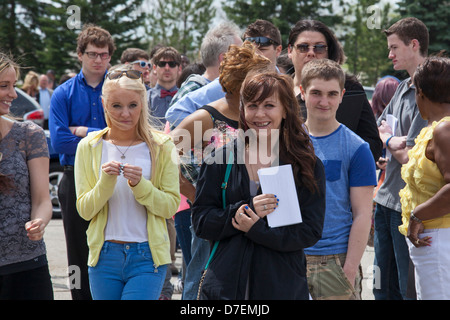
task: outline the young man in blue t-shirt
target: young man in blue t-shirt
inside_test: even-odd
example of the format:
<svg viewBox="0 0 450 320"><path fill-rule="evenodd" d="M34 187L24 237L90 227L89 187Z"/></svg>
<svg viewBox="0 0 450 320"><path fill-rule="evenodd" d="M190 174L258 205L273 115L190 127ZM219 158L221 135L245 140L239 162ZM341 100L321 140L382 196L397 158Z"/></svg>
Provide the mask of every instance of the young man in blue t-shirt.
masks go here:
<svg viewBox="0 0 450 320"><path fill-rule="evenodd" d="M308 117L305 124L308 130L313 143L315 152L324 164L326 176L326 210L324 226L322 237L313 247L306 249L308 268L308 280L311 296L315 299L360 299L362 274L360 264L367 242L370 229L373 203L373 188L377 184L375 164L368 144L344 125L336 121L336 112L344 94L345 73L337 63L328 59L321 59L308 62L302 70L301 93L306 105Z"/></svg>

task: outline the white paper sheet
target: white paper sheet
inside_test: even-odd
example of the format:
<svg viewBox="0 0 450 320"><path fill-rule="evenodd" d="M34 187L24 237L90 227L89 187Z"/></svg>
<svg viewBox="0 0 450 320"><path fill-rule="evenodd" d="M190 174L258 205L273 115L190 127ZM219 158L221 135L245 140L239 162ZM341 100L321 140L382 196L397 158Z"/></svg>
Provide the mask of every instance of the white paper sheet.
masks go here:
<svg viewBox="0 0 450 320"><path fill-rule="evenodd" d="M390 114L389 113L386 117L386 121L389 126L391 127L393 136L396 136L396 132L398 121L398 119L394 116ZM391 154L388 148L386 148L386 158L389 159L391 158Z"/></svg>
<svg viewBox="0 0 450 320"><path fill-rule="evenodd" d="M262 192L268 194L276 194L279 200L279 204L275 211L267 215L268 224L271 228L295 224L303 222L297 196L293 174L292 167L291 165L284 165L281 166L258 169L258 174L261 186Z"/></svg>

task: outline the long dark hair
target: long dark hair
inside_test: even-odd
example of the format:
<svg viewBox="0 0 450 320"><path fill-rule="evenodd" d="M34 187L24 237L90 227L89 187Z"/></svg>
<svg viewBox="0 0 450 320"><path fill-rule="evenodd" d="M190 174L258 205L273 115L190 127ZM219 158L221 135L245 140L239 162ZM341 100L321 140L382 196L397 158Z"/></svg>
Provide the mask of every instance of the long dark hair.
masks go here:
<svg viewBox="0 0 450 320"><path fill-rule="evenodd" d="M249 127L246 125L245 116L244 105L249 102L253 102L258 103L263 101L274 94L277 94L286 114L286 119L283 119L281 123L279 145L280 159L292 165L296 182L307 187L311 192L315 192L317 189L314 173L316 158L311 140L300 117L300 107L294 93L292 80L289 76L274 72L249 75L244 82L241 89L240 116L240 128L245 129ZM300 172L301 178L299 182L297 178Z"/></svg>

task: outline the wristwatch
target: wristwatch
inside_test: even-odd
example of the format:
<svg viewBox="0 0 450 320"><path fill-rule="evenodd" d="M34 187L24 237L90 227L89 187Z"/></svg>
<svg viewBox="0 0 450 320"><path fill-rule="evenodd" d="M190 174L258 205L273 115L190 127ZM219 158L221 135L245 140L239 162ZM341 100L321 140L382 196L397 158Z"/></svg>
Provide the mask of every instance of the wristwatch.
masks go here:
<svg viewBox="0 0 450 320"><path fill-rule="evenodd" d="M415 221L419 223L422 223L422 220L421 220L414 215L414 210L412 210L410 215L410 219Z"/></svg>

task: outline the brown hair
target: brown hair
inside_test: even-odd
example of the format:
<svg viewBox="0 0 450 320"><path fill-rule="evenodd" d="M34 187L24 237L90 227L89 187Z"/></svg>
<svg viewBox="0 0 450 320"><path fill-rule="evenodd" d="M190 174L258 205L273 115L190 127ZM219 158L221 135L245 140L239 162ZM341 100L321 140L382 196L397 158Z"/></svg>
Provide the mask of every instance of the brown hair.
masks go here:
<svg viewBox="0 0 450 320"><path fill-rule="evenodd" d="M162 59L170 59L177 63L179 64L177 65L181 65L181 55L175 48L171 47L160 47L155 53L152 58L152 63L156 64Z"/></svg>
<svg viewBox="0 0 450 320"><path fill-rule="evenodd" d="M283 161L292 165L296 182L306 187L312 192L317 191L317 185L315 179L314 171L316 160L312 143L308 133L306 131L300 116L300 107L294 93L293 82L291 78L287 75L274 72L264 73L252 74L247 77L242 85L240 106L241 110L240 117L240 127L246 130L244 105L249 102L253 102L258 103L275 94L282 105L286 114L286 118L281 121L279 148L280 152L280 157ZM298 181L299 172L302 178Z"/></svg>
<svg viewBox="0 0 450 320"><path fill-rule="evenodd" d="M77 39L77 53L84 54L87 46L91 44L97 47L103 47L108 46L109 55L112 56L116 48L113 39L108 31L100 27L90 24L89 24L84 27L82 31L79 35Z"/></svg>
<svg viewBox="0 0 450 320"><path fill-rule="evenodd" d="M243 37L245 38L248 37L259 37L266 36L275 41L277 43L273 46L277 46L281 45L282 40L281 38L281 34L278 28L269 21L259 19L252 23L253 24L248 25Z"/></svg>
<svg viewBox="0 0 450 320"><path fill-rule="evenodd" d="M345 80L345 73L337 62L327 59L317 59L309 62L303 67L301 75L301 84L305 92L313 79L322 79L328 81L334 79L338 80L341 90L345 89L344 88Z"/></svg>
<svg viewBox="0 0 450 320"><path fill-rule="evenodd" d="M263 56L256 53L255 48L249 41L245 41L241 47L232 44L224 56L224 58L220 65L219 70L220 74L219 81L224 91L231 94L238 93L245 78L250 71L259 70L268 70L272 67L270 60Z"/></svg>
<svg viewBox="0 0 450 320"><path fill-rule="evenodd" d="M340 64L344 63L346 59L342 46L330 28L323 23L319 21L315 20L299 20L291 30L289 35L288 42L288 46L293 46L298 37L301 33L305 31L309 31L318 32L323 34L326 40L328 49L328 59L335 61Z"/></svg>
<svg viewBox="0 0 450 320"><path fill-rule="evenodd" d="M121 56L120 62L123 64L127 62L130 63L140 59L144 59L149 60L150 58L149 54L144 50L139 48L126 48L128 49L124 50Z"/></svg>
<svg viewBox="0 0 450 320"><path fill-rule="evenodd" d="M424 63L418 67L414 75L413 81L416 88L422 92L424 96L428 98L431 101L437 103L450 103L450 58L446 57L431 56L425 59Z"/></svg>
<svg viewBox="0 0 450 320"><path fill-rule="evenodd" d="M390 27L384 31L387 37L394 34L406 45L407 45L414 39L418 40L420 47L420 53L422 57L426 57L428 53L429 39L428 29L424 23L420 20L416 18L412 17L408 17L400 20L395 23Z"/></svg>

